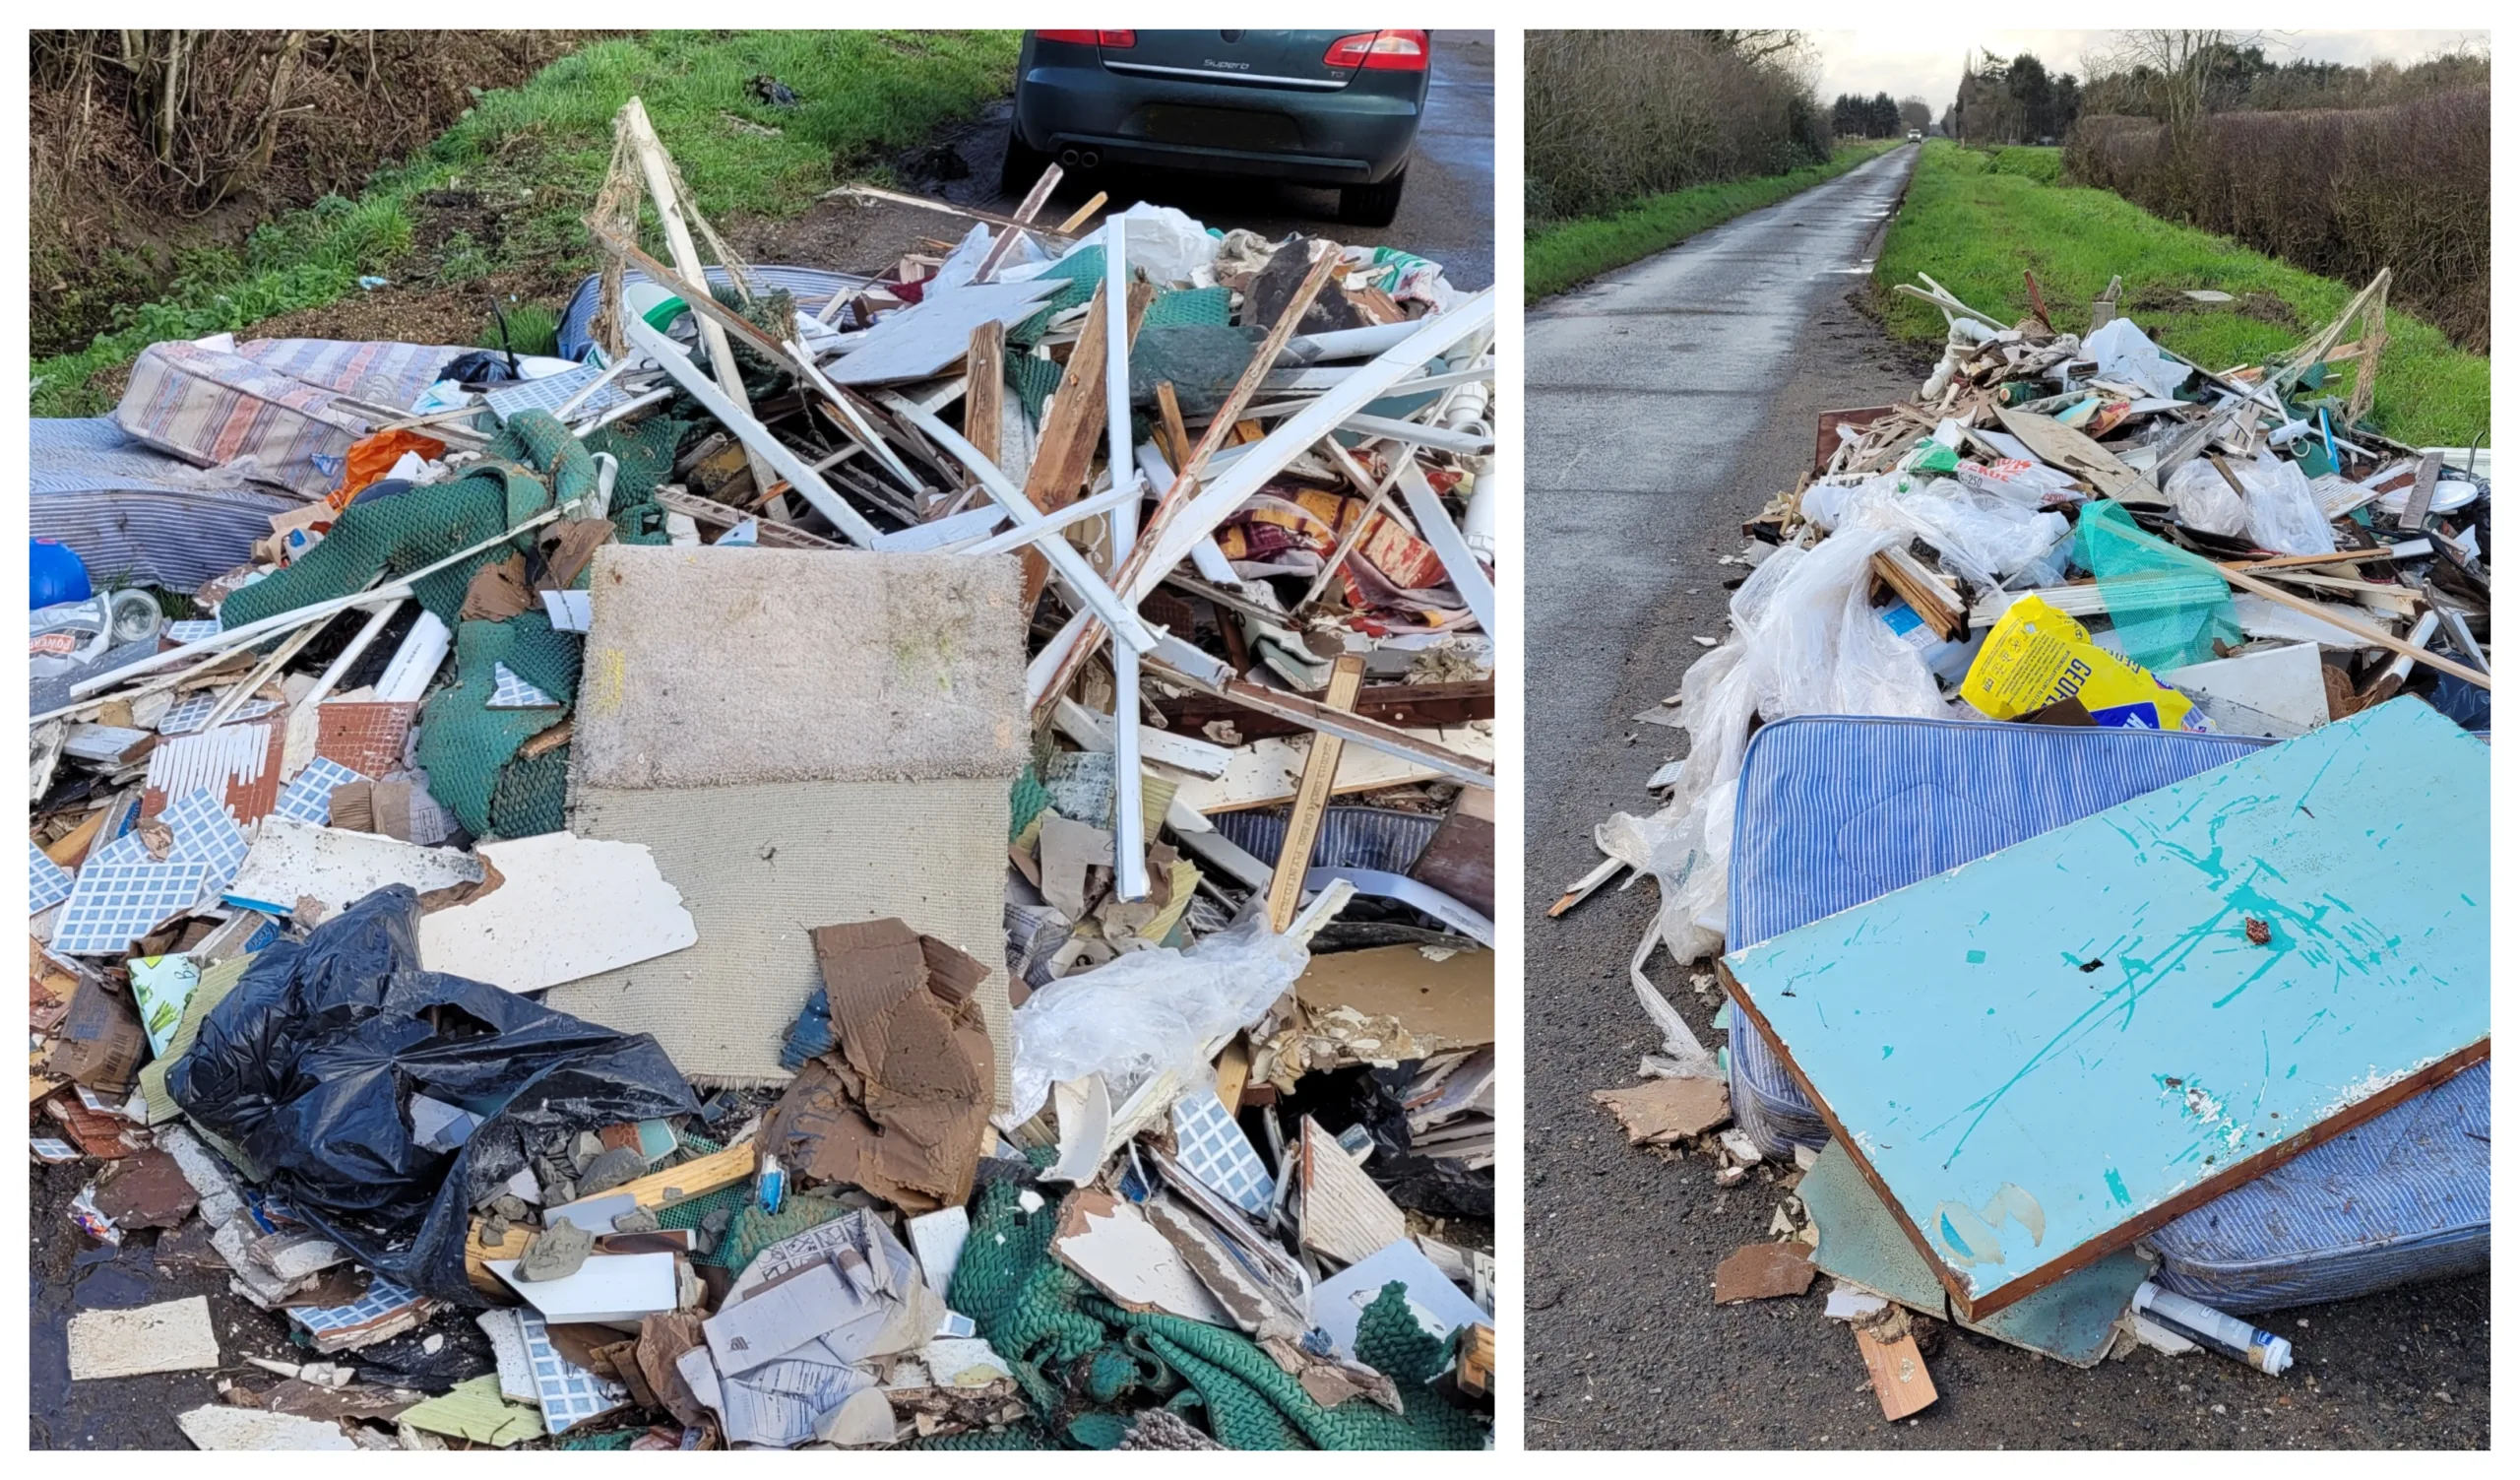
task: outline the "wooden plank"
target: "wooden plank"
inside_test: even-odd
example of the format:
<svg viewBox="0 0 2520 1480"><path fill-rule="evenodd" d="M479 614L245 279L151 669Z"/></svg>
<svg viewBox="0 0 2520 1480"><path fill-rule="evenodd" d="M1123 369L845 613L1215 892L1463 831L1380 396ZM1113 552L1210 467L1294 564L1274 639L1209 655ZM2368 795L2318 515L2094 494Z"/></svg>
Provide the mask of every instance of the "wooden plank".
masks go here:
<svg viewBox="0 0 2520 1480"><path fill-rule="evenodd" d="M1871 562L1874 575L1891 588L1932 629L1946 641L1964 639L1969 627L1969 613L1958 596L1943 579L1925 567L1907 547L1898 545L1876 552Z"/></svg>
<svg viewBox="0 0 2520 1480"><path fill-rule="evenodd" d="M1868 408L1822 411L1818 417L1812 473L1815 477L1825 475L1842 442L1837 430L1842 426L1851 426L1859 430L1898 410L1894 405Z"/></svg>
<svg viewBox="0 0 2520 1480"><path fill-rule="evenodd" d="M1330 801L1345 740L1336 735L1318 734L1307 754L1301 785L1273 872L1268 897L1270 929L1282 933L1290 928L1300 904L1311 853ZM1363 658L1351 652L1337 659L1322 703L1329 710L1344 712L1353 709L1363 676Z"/></svg>
<svg viewBox="0 0 2520 1480"><path fill-rule="evenodd" d="M2026 445L2042 461L2091 483L2101 494L2132 507L2167 508L2167 499L2140 475L2092 438L2049 418L2000 407L1995 414L2003 428Z"/></svg>
<svg viewBox="0 0 2520 1480"><path fill-rule="evenodd" d="M1967 1319L1979 1321L2484 1058L2489 1049L2488 747L2420 701L2400 700L2352 716L1730 956L1719 963L1734 1007L1779 1053Z"/></svg>
<svg viewBox="0 0 2520 1480"><path fill-rule="evenodd" d="M1463 724L1495 716L1495 687L1492 679L1466 682L1431 684L1376 684L1362 690L1353 712L1358 717L1397 727L1421 730ZM1159 697L1156 704L1174 731L1203 736L1206 725L1221 720L1232 724L1243 740L1311 733L1308 728L1292 719L1259 712L1221 697L1194 692L1172 697Z"/></svg>
<svg viewBox="0 0 2520 1480"><path fill-rule="evenodd" d="M2414 483L2398 522L2402 530L2420 530L2428 514L2434 488L2443 461L2439 451L2428 451L2424 454L2416 472Z"/></svg>
<svg viewBox="0 0 2520 1480"><path fill-rule="evenodd" d="M1075 232L1098 211L1108 201L1107 192L1098 191L1061 223L1056 229L1056 235L1069 236Z"/></svg>
<svg viewBox="0 0 2520 1480"><path fill-rule="evenodd" d="M1005 388L1004 325L995 319L973 329L966 366L967 388L965 394L964 436L983 452L1002 446L1002 421ZM951 503L946 499L937 505L941 509Z"/></svg>
<svg viewBox="0 0 2520 1480"><path fill-rule="evenodd" d="M1053 161L1047 166L1019 205L1013 217L1017 222L1029 223L1035 220L1063 176L1063 167ZM994 274L1006 255L1028 233L1011 225L1000 232L973 276L975 282L983 283L993 281ZM974 435L975 443L984 446L993 445Z"/></svg>
<svg viewBox="0 0 2520 1480"><path fill-rule="evenodd" d="M1078 340L1071 349L1062 378L1049 404L1024 492L1035 507L1045 514L1072 502L1081 494L1087 471L1100 444L1104 409L1102 385L1107 331L1106 295L1098 288ZM1023 608L1029 611L1046 583L1049 570L1043 556L1035 549L1024 552Z"/></svg>
<svg viewBox="0 0 2520 1480"><path fill-rule="evenodd" d="M1884 1343L1867 1328L1859 1326L1853 1328L1863 1361L1886 1419L1896 1421L1908 1417L1932 1404L1939 1397L1912 1332L1902 1332L1894 1342Z"/></svg>
<svg viewBox="0 0 2520 1480"><path fill-rule="evenodd" d="M705 272L690 231L672 164L656 134L640 97L630 97L617 116L631 143L664 233L676 274L688 283L706 286ZM720 390L734 406L749 414L751 406L725 332L717 321L704 313L698 320L699 333ZM766 490L772 485L771 470L748 440L745 446L756 487ZM701 297L715 299L703 290Z"/></svg>
<svg viewBox="0 0 2520 1480"><path fill-rule="evenodd" d="M2231 584L2333 624L2374 646L2381 647L2489 690L2490 676L2342 613L2336 605L2305 600L2231 565L2218 568Z"/></svg>
<svg viewBox="0 0 2520 1480"><path fill-rule="evenodd" d="M764 516L757 516L727 504L668 487L657 489L656 500L669 510L684 513L703 526L730 530L748 519L758 519L758 540L763 547L804 549L845 550L850 547Z"/></svg>

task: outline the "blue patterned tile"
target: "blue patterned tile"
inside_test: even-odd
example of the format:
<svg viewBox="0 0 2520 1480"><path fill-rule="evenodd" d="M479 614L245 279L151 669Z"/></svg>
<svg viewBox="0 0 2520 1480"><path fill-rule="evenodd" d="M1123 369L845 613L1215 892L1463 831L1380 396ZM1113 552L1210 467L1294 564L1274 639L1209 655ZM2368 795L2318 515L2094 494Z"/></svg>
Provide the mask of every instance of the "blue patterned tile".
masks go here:
<svg viewBox="0 0 2520 1480"><path fill-rule="evenodd" d="M331 794L335 788L368 778L331 759L319 757L313 761L283 790L275 804L275 813L316 825L329 825L331 818Z"/></svg>
<svg viewBox="0 0 2520 1480"><path fill-rule="evenodd" d="M1183 1096L1171 1109L1179 1162L1211 1190L1256 1216L1265 1216L1275 1197L1275 1183L1262 1159L1213 1090L1203 1086Z"/></svg>

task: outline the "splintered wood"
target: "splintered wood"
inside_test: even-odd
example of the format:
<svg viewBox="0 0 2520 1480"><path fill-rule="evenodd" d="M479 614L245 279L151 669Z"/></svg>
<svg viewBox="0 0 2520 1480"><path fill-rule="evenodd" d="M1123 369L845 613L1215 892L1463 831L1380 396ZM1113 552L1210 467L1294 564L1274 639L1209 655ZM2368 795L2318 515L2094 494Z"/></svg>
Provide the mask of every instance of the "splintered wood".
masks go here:
<svg viewBox="0 0 2520 1480"><path fill-rule="evenodd" d="M1912 1332L1903 1334L1888 1344L1875 1337L1870 1330L1858 1325L1853 1331L1886 1419L1894 1421L1911 1416L1933 1403L1939 1397Z"/></svg>

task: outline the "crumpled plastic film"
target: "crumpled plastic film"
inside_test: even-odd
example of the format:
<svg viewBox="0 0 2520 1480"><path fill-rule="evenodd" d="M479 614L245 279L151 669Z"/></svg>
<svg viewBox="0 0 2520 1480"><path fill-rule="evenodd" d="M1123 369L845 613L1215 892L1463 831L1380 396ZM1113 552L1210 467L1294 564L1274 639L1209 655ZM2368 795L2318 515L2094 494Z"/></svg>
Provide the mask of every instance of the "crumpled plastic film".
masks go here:
<svg viewBox="0 0 2520 1480"><path fill-rule="evenodd" d="M1302 975L1311 954L1295 933L1275 934L1257 914L1183 950L1165 947L1131 952L1096 968L1051 983L1033 995L1012 1016L1016 1041L1010 1125L1029 1120L1046 1101L1052 1084L1101 1072L1116 1104L1166 1068L1180 1071L1185 1085L1211 1077L1205 1048L1257 1020Z"/></svg>
<svg viewBox="0 0 2520 1480"><path fill-rule="evenodd" d="M2128 660L2154 673L2217 659L2216 641L2236 645L2242 638L2226 582L2209 561L2143 533L2123 507L2110 500L2096 500L2084 509L2077 530L2077 559L2096 575L2112 628Z"/></svg>
<svg viewBox="0 0 2520 1480"><path fill-rule="evenodd" d="M1679 781L1665 808L1649 817L1615 814L1596 832L1603 851L1656 877L1664 893L1660 911L1631 968L1632 984L1667 1039L1666 1053L1687 1062L1696 1040L1670 1033L1675 1018L1642 971L1657 940L1683 964L1723 948L1735 790L1753 715L1770 721L1803 713L1947 717L1949 709L1917 650L1895 635L1869 601L1870 563L1875 552L1909 539L1914 531L1881 500L1855 500L1835 534L1812 548L1780 548L1758 567L1732 599L1732 636L1692 666L1682 680L1680 719L1691 740Z"/></svg>

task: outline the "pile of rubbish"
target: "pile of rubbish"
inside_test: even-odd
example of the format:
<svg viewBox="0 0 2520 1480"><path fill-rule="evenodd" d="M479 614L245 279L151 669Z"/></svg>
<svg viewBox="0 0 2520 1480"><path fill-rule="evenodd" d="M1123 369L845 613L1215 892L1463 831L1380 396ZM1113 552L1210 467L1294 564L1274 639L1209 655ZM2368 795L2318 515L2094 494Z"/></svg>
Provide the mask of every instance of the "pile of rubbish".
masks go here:
<svg viewBox="0 0 2520 1480"><path fill-rule="evenodd" d="M2036 317L2007 325L1922 280L1951 325L1947 352L1912 403L1822 414L1812 465L1748 527L1727 635L1643 721L1687 732L1687 751L1654 776L1661 809L1602 824L1603 864L1560 896L1556 916L1622 876L1655 878L1662 900L1630 977L1663 1041L1631 1085L1598 1093L1636 1144L1712 1158L1720 1185L1775 1195L1771 1237L1712 1270L1717 1302L1804 1295L1823 1272L1890 1419L1934 1400L1916 1330L1945 1319L2082 1367L2134 1349L2207 1346L2280 1374L2291 1347L2237 1317L2486 1268L2488 1249L2488 881L2490 493L2483 452L2403 447L2363 425L2382 343L2385 273L2326 332L2268 363L2214 371L2163 350L2105 296L2086 335L2058 332L2031 283ZM1712 1052L1644 971L1657 945L1684 965L1726 1041Z"/></svg>
<svg viewBox="0 0 2520 1480"><path fill-rule="evenodd" d="M1493 290L1466 295L1411 255L1213 231L1167 208L1040 223L1055 166L1011 217L857 189L874 209L932 211L963 232L865 275L739 262L708 226L633 99L588 230L613 262L568 305L557 359L417 345L218 340L152 347L112 419L37 426L31 829L34 1155L87 1239L218 1266L286 1356L237 1352L206 1296L71 1318L71 1379L218 1371L220 1399L177 1417L197 1448L1480 1448L1492 1431L1493 1003ZM667 261L640 246L642 207L662 225Z"/></svg>

